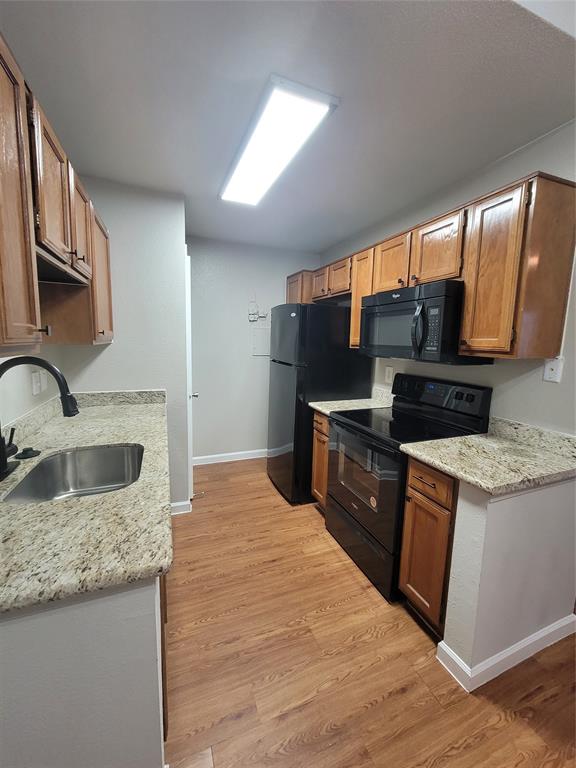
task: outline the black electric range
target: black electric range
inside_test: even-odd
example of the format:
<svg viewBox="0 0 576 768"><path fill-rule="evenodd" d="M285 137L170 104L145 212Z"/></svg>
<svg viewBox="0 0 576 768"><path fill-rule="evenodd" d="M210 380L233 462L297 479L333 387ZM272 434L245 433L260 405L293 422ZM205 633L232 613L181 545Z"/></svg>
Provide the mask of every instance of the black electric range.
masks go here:
<svg viewBox="0 0 576 768"><path fill-rule="evenodd" d="M326 528L386 598L391 601L398 596L397 588L406 476L407 457L399 448L405 443L483 433L487 431L492 390L490 388L398 373L395 377L392 392L395 396L392 407L335 412L330 415L331 426L326 514Z"/></svg>

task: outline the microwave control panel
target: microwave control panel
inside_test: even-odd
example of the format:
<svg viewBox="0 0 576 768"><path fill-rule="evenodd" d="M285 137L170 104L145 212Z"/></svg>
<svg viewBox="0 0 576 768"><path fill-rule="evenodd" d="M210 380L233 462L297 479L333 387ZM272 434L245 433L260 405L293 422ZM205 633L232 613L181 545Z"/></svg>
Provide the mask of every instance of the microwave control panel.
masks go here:
<svg viewBox="0 0 576 768"><path fill-rule="evenodd" d="M440 307L429 307L427 314L427 330L425 350L429 352L435 352L438 350L440 342L441 312Z"/></svg>

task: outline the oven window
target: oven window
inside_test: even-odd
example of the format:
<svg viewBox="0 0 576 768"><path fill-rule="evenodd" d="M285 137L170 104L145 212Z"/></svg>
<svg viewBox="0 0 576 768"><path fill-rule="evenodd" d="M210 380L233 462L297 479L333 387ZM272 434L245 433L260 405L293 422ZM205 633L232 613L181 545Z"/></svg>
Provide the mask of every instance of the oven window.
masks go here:
<svg viewBox="0 0 576 768"><path fill-rule="evenodd" d="M411 309L409 313L385 313L371 314L367 316L368 328L368 346L396 347L411 347L411 328L414 311Z"/></svg>

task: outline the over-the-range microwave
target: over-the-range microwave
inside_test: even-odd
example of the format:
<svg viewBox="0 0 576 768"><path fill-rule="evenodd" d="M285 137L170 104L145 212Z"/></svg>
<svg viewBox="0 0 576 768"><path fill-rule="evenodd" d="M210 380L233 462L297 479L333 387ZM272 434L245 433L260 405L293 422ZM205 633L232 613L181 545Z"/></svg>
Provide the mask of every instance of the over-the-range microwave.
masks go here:
<svg viewBox="0 0 576 768"><path fill-rule="evenodd" d="M473 365L493 363L493 359L458 355L464 284L457 280L442 280L411 287L383 292L362 298L362 309L360 351L374 357L390 357L440 363Z"/></svg>

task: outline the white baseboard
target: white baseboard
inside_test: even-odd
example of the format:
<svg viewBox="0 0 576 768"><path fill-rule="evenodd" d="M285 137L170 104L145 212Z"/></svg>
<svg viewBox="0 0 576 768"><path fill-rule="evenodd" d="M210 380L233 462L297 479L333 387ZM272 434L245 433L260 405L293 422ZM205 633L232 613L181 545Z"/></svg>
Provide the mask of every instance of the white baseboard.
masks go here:
<svg viewBox="0 0 576 768"><path fill-rule="evenodd" d="M258 450L245 451L201 456L193 457L192 462L193 466L219 463L230 462L267 457L267 449L256 449Z"/></svg>
<svg viewBox="0 0 576 768"><path fill-rule="evenodd" d="M443 641L437 647L437 659L467 692L472 691L520 663L546 647L576 632L576 617L573 613L547 626L471 668Z"/></svg>
<svg viewBox="0 0 576 768"><path fill-rule="evenodd" d="M171 514L176 515L186 513L191 511L191 507L190 500L184 500L186 501L175 502L171 503Z"/></svg>

